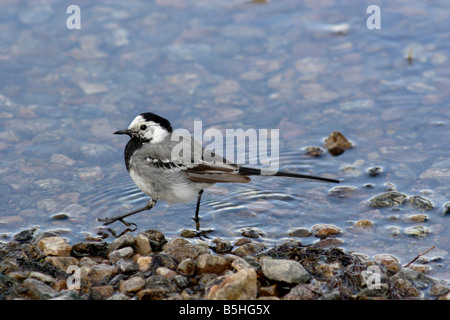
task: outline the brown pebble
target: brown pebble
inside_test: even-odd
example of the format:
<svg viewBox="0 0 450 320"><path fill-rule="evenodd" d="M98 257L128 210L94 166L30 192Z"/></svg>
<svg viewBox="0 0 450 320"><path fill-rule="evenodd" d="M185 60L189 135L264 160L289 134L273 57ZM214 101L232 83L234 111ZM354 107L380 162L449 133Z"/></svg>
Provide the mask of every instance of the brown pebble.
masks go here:
<svg viewBox="0 0 450 320"><path fill-rule="evenodd" d="M311 229L311 233L312 231L313 235L319 238L325 238L327 237L340 235L343 231L341 229L333 225L329 224L316 224L318 225L314 225Z"/></svg>
<svg viewBox="0 0 450 320"><path fill-rule="evenodd" d="M351 148L352 144L346 139L342 133L335 131L333 131L325 141L325 145L331 155L336 156L340 155L341 154L347 149Z"/></svg>

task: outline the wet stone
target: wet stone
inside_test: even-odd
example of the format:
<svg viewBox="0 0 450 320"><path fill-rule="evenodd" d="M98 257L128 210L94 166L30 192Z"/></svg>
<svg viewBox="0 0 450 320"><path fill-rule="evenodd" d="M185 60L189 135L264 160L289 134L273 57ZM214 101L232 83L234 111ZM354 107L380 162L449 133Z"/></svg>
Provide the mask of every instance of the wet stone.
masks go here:
<svg viewBox="0 0 450 320"><path fill-rule="evenodd" d="M96 264L92 266L84 266L80 268L80 272L82 281L85 281L87 285L97 285L102 282L118 274L118 267L102 263L100 264Z"/></svg>
<svg viewBox="0 0 450 320"><path fill-rule="evenodd" d="M204 246L200 245L195 245L190 243L186 240L182 239L176 239L168 242L164 247L164 251L170 256L178 261L181 261L187 258L196 259L200 255L209 252L208 248Z"/></svg>
<svg viewBox="0 0 450 320"><path fill-rule="evenodd" d="M212 300L245 300L256 299L257 295L257 286L256 273L254 269L243 269L235 273L228 275L219 277L209 283L206 289L205 299Z"/></svg>
<svg viewBox="0 0 450 320"><path fill-rule="evenodd" d="M106 285L104 286L91 287L90 290L90 295L91 299L96 300L103 300L107 299L112 296L114 292L114 288L113 287L109 285Z"/></svg>
<svg viewBox="0 0 450 320"><path fill-rule="evenodd" d="M74 244L72 247L71 255L78 258L92 256L106 256L106 253L108 249L108 244L105 242L81 242Z"/></svg>
<svg viewBox="0 0 450 320"><path fill-rule="evenodd" d="M235 241L235 246L240 246L244 244L250 243L253 241L247 238L241 238Z"/></svg>
<svg viewBox="0 0 450 320"><path fill-rule="evenodd" d="M424 237L431 233L431 231L429 228L422 226L413 226L411 227L405 228L404 232L407 236L408 235L420 238Z"/></svg>
<svg viewBox="0 0 450 320"><path fill-rule="evenodd" d="M34 299L44 300L47 299L55 297L58 293L57 291L52 288L50 286L39 280L31 278L29 278L24 281L22 285L24 288L28 290L28 294Z"/></svg>
<svg viewBox="0 0 450 320"><path fill-rule="evenodd" d="M314 225L311 229L311 231L315 237L322 238L327 238L327 237L340 235L343 231L341 229L333 225L329 224L316 224L318 225Z"/></svg>
<svg viewBox="0 0 450 320"><path fill-rule="evenodd" d="M372 167L367 170L368 174L368 175L373 177L378 176L383 172L383 168L381 167L375 166L377 167Z"/></svg>
<svg viewBox="0 0 450 320"><path fill-rule="evenodd" d="M71 250L71 246L70 245L66 243L65 239L61 237L48 237L50 238L45 238L39 241L37 245L40 250L46 255L51 256L66 256L70 255Z"/></svg>
<svg viewBox="0 0 450 320"><path fill-rule="evenodd" d="M436 283L432 285L429 291L430 295L435 296L441 296L447 294L450 290L450 285L443 283Z"/></svg>
<svg viewBox="0 0 450 320"><path fill-rule="evenodd" d="M69 213L58 213L51 215L50 219L51 218L53 220L66 220L70 218L71 217Z"/></svg>
<svg viewBox="0 0 450 320"><path fill-rule="evenodd" d="M322 248L328 248L341 246L344 242L344 241L338 238L323 238L318 241L314 242L313 246L315 247Z"/></svg>
<svg viewBox="0 0 450 320"><path fill-rule="evenodd" d="M146 289L142 290L138 292L138 296L142 299L163 299L167 293L176 292L176 288L167 279L162 276L158 275L152 275L146 279Z"/></svg>
<svg viewBox="0 0 450 320"><path fill-rule="evenodd" d="M164 236L160 231L156 230L148 230L143 233L143 234L148 237L152 251L154 252L158 252L162 250L163 245L167 243L167 241Z"/></svg>
<svg viewBox="0 0 450 320"><path fill-rule="evenodd" d="M341 154L347 149L351 148L352 146L351 142L350 142L346 139L342 133L335 131L333 131L325 141L325 145L331 155L336 156L340 155Z"/></svg>
<svg viewBox="0 0 450 320"><path fill-rule="evenodd" d="M160 275L169 280L172 280L177 274L176 272L166 267L158 267L155 272L156 275Z"/></svg>
<svg viewBox="0 0 450 320"><path fill-rule="evenodd" d="M113 241L108 247L107 253L108 251L108 253L124 247L130 247L134 246L135 242L135 241L134 237L128 234L125 234L113 240Z"/></svg>
<svg viewBox="0 0 450 320"><path fill-rule="evenodd" d="M241 235L248 238L259 238L262 234L261 232L255 229L251 228L246 228L242 230Z"/></svg>
<svg viewBox="0 0 450 320"><path fill-rule="evenodd" d="M214 252L219 253L230 253L233 247L229 241L226 241L220 238L216 238L211 242L213 243L212 247L211 247Z"/></svg>
<svg viewBox="0 0 450 320"><path fill-rule="evenodd" d="M446 202L443 206L443 215L445 215L450 214L450 202Z"/></svg>
<svg viewBox="0 0 450 320"><path fill-rule="evenodd" d="M334 187L329 191L329 195L335 197L343 198L347 198L351 196L357 189L356 187L350 186L340 186L338 187Z"/></svg>
<svg viewBox="0 0 450 320"><path fill-rule="evenodd" d="M318 147L309 146L311 147L306 147L304 150L304 154L311 157L319 157L323 155L324 151L322 148Z"/></svg>
<svg viewBox="0 0 450 320"><path fill-rule="evenodd" d="M431 210L434 208L434 204L429 200L423 197L419 196L413 196L409 198L409 203L418 208L424 210Z"/></svg>
<svg viewBox="0 0 450 320"><path fill-rule="evenodd" d="M261 287L259 289L259 295L260 297L264 296L273 297L278 295L278 286L277 284L273 284L273 285Z"/></svg>
<svg viewBox="0 0 450 320"><path fill-rule="evenodd" d="M220 274L224 272L229 269L230 265L229 261L228 261L222 257L214 255L208 254L201 254L197 259L196 271L198 274L209 273L213 273Z"/></svg>
<svg viewBox="0 0 450 320"><path fill-rule="evenodd" d="M23 242L21 243L27 242L31 242L29 241L33 240L37 230L36 228L31 228L33 229L29 229L21 231L15 234L14 233L13 239L14 241Z"/></svg>
<svg viewBox="0 0 450 320"><path fill-rule="evenodd" d="M127 274L129 274L135 272L139 270L139 266L137 262L133 261L132 259L126 258L121 258L115 262L115 264L117 267L120 273Z"/></svg>
<svg viewBox="0 0 450 320"><path fill-rule="evenodd" d="M165 252L160 252L154 255L157 261L158 261L158 265L164 266L174 270L177 268L178 262L180 260L177 260L172 257Z"/></svg>
<svg viewBox="0 0 450 320"><path fill-rule="evenodd" d="M308 230L310 229L304 228L292 228L288 235L291 237L308 237L313 234Z"/></svg>
<svg viewBox="0 0 450 320"><path fill-rule="evenodd" d="M424 214L412 214L414 215L409 215L403 219L407 222L423 222L428 221L429 218L428 215Z"/></svg>
<svg viewBox="0 0 450 320"><path fill-rule="evenodd" d="M374 227L374 223L372 221L368 220L359 220L355 222L351 228L352 231L356 233L363 233L372 232Z"/></svg>
<svg viewBox="0 0 450 320"><path fill-rule="evenodd" d="M246 243L235 248L232 253L238 256L243 257L249 255L257 254L265 249L265 245L261 243L253 242L249 242L251 243Z"/></svg>
<svg viewBox="0 0 450 320"><path fill-rule="evenodd" d="M145 287L146 282L145 281L142 277L138 276L133 276L135 277L132 277L127 280L122 281L120 285L120 292L125 293L135 293L141 290Z"/></svg>
<svg viewBox="0 0 450 320"><path fill-rule="evenodd" d="M134 237L135 241L134 248L137 254L146 255L152 252L152 248L151 247L149 238L144 234L138 234L138 235Z"/></svg>
<svg viewBox="0 0 450 320"><path fill-rule="evenodd" d="M139 256L141 257L137 257L136 262L140 271L145 272L150 271L150 269L153 263L154 259L154 257L150 256Z"/></svg>
<svg viewBox="0 0 450 320"><path fill-rule="evenodd" d="M50 263L59 269L65 272L67 272L68 268L73 265L78 267L78 261L79 260L74 257L50 257L50 256L45 258L45 261Z"/></svg>
<svg viewBox="0 0 450 320"><path fill-rule="evenodd" d="M189 284L189 278L185 276L179 275L175 275L173 278L173 282L177 287L182 289L183 288L187 287Z"/></svg>
<svg viewBox="0 0 450 320"><path fill-rule="evenodd" d="M265 258L260 262L261 266L261 269L265 276L271 280L284 282L292 284L304 283L309 280L310 276L309 274L303 267L299 262L293 260L275 259Z"/></svg>
<svg viewBox="0 0 450 320"><path fill-rule="evenodd" d="M131 247L123 247L125 248L118 249L111 252L108 255L109 260L114 263L121 259L127 258L131 258L134 252L133 248Z"/></svg>
<svg viewBox="0 0 450 320"><path fill-rule="evenodd" d="M28 278L29 279L36 279L45 283L49 285L51 285L55 284L56 280L55 278L46 274L40 272L34 271L33 271L29 273Z"/></svg>
<svg viewBox="0 0 450 320"><path fill-rule="evenodd" d="M390 236L396 237L400 235L401 233L401 231L399 227L395 226L388 226L387 228L388 232L392 235Z"/></svg>
<svg viewBox="0 0 450 320"><path fill-rule="evenodd" d="M196 231L188 229L184 229L180 231L180 236L186 238L194 238L199 234Z"/></svg>
<svg viewBox="0 0 450 320"><path fill-rule="evenodd" d="M399 192L393 191L392 191L374 197L369 200L372 207L378 208L379 207L383 207L400 206L404 203L407 198L408 197L404 194Z"/></svg>
<svg viewBox="0 0 450 320"><path fill-rule="evenodd" d="M374 256L374 259L382 264L387 270L392 272L394 273L398 272L401 268L401 266L398 260L394 256L387 254L379 254Z"/></svg>
<svg viewBox="0 0 450 320"><path fill-rule="evenodd" d="M374 223L372 221L368 220L359 220L355 222L354 226L360 228L368 228L370 229L374 227Z"/></svg>
<svg viewBox="0 0 450 320"><path fill-rule="evenodd" d="M234 259L231 264L232 268L238 271L242 269L255 268L259 267L259 263L255 263L258 265L255 267L246 260L247 259L241 258L240 257L235 259Z"/></svg>
<svg viewBox="0 0 450 320"><path fill-rule="evenodd" d="M431 270L431 266L422 265L416 264L412 264L408 266L410 267L409 268L422 274L428 274Z"/></svg>
<svg viewBox="0 0 450 320"><path fill-rule="evenodd" d="M282 300L316 300L319 296L318 292L320 292L320 289L323 285L323 283L314 279L309 283L307 284L299 284L292 288L287 294L282 297Z"/></svg>
<svg viewBox="0 0 450 320"><path fill-rule="evenodd" d="M179 264L177 268L177 271L185 275L189 276L194 274L195 272L196 267L197 263L196 260L189 258L182 260Z"/></svg>

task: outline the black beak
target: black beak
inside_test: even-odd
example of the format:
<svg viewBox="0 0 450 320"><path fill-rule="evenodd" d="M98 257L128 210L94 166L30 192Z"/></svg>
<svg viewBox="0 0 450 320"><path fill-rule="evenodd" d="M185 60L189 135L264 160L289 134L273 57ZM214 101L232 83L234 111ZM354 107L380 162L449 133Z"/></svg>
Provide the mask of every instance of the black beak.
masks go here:
<svg viewBox="0 0 450 320"><path fill-rule="evenodd" d="M129 129L124 129L126 130L120 130L113 133L114 134L126 134L130 136L130 137L135 133L134 131Z"/></svg>

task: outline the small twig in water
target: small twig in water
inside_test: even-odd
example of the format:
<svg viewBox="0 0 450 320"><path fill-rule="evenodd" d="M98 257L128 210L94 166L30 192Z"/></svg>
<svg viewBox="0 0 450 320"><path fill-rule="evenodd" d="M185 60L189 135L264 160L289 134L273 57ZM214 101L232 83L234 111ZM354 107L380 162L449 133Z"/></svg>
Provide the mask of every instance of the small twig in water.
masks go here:
<svg viewBox="0 0 450 320"><path fill-rule="evenodd" d="M408 53L406 60L407 60L410 65L411 65L414 59L413 54L413 47L410 47Z"/></svg>
<svg viewBox="0 0 450 320"><path fill-rule="evenodd" d="M422 256L429 252L435 248L435 246L432 246L432 247L428 249L422 253L416 256L413 260L408 263L409 264L404 265L405 268L412 264L413 263L417 260Z"/></svg>

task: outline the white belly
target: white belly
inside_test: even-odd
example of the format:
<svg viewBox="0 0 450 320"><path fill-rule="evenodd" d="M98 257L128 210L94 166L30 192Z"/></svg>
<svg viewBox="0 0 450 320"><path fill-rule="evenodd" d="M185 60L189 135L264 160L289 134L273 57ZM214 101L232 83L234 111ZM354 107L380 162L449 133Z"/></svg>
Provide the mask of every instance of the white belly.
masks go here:
<svg viewBox="0 0 450 320"><path fill-rule="evenodd" d="M189 203L197 200L199 191L211 185L210 183L199 183L181 180L182 179L176 179L172 184L167 181L160 181L159 184L164 183L164 188L161 184L157 189L152 182L145 178L143 178L139 175L131 168L129 172L132 179L139 189L147 195L155 199L167 201L169 204L182 203Z"/></svg>

